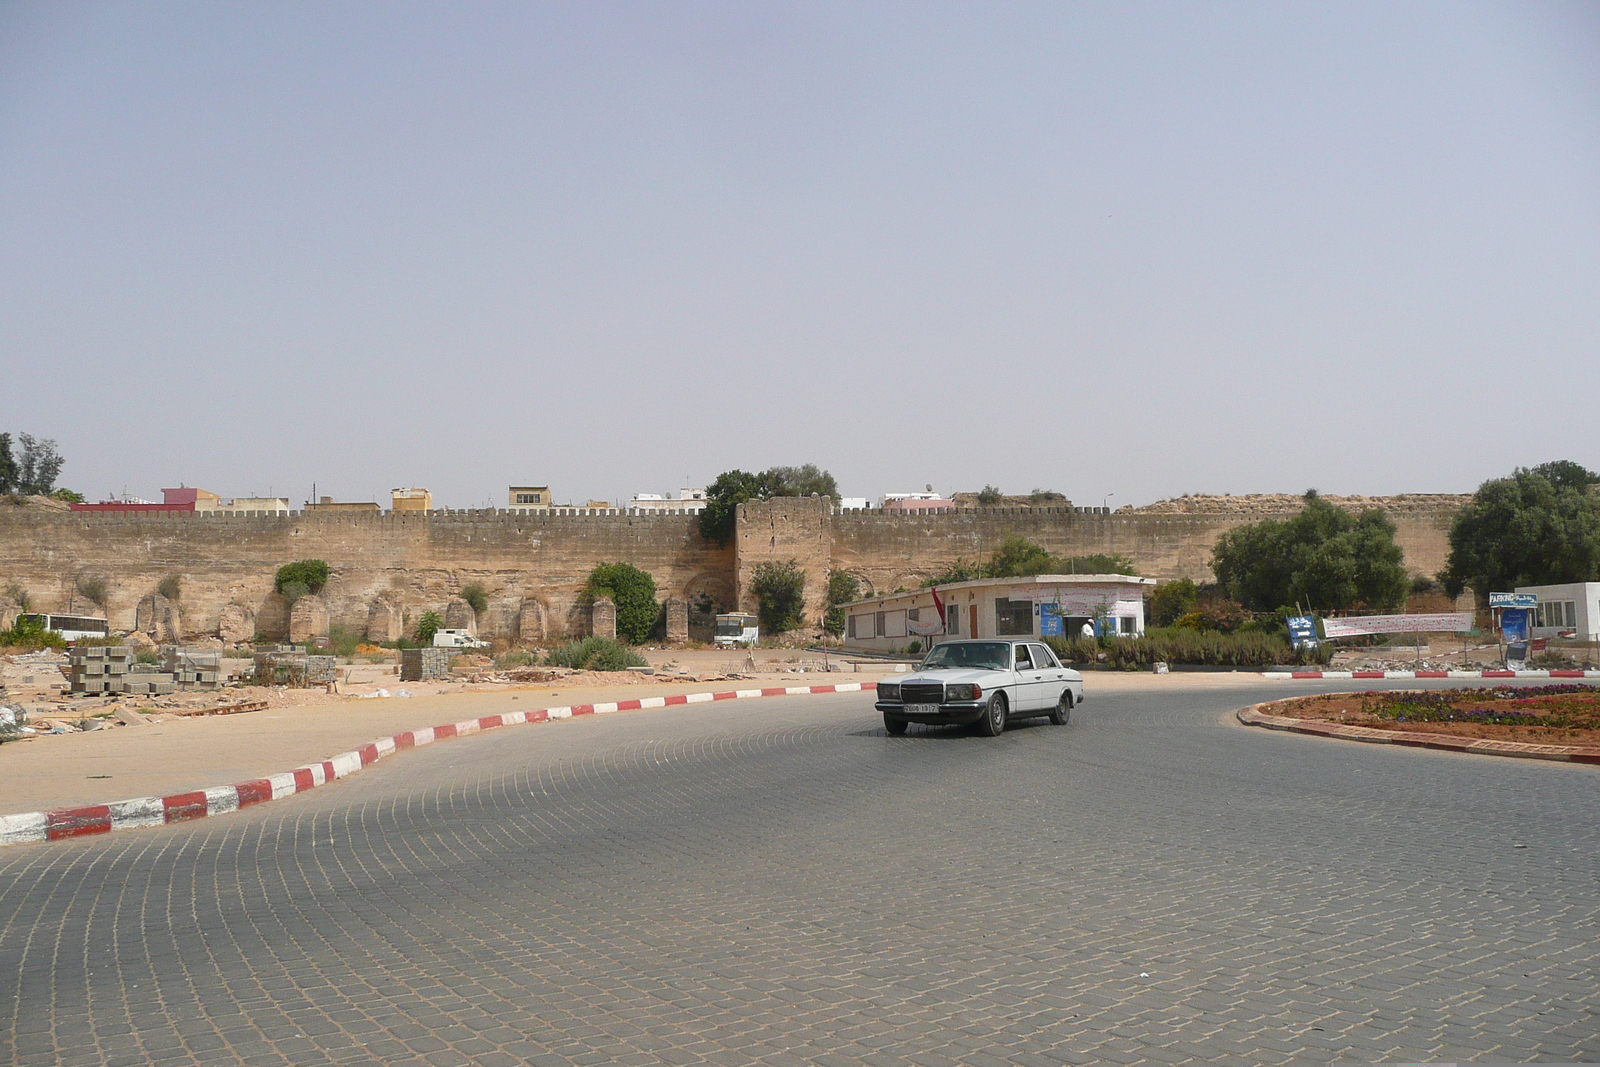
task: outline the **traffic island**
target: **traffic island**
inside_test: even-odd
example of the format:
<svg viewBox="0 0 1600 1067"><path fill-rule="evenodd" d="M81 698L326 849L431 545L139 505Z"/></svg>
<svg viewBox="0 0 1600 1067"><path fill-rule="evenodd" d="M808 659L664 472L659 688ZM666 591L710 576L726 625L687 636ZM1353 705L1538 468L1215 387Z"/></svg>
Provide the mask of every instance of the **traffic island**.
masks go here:
<svg viewBox="0 0 1600 1067"><path fill-rule="evenodd" d="M1238 711L1237 719L1247 725L1363 742L1600 765L1600 691L1592 686L1573 684L1538 686L1499 686L1473 689L1319 694L1256 704Z"/></svg>

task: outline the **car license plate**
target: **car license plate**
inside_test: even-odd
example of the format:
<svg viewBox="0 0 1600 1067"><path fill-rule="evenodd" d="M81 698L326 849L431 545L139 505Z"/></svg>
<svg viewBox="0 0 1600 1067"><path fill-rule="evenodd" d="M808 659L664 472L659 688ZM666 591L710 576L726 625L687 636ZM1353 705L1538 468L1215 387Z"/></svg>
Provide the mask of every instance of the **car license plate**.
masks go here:
<svg viewBox="0 0 1600 1067"><path fill-rule="evenodd" d="M936 704L917 703L906 705L906 712L910 714L937 714L940 710L940 706Z"/></svg>

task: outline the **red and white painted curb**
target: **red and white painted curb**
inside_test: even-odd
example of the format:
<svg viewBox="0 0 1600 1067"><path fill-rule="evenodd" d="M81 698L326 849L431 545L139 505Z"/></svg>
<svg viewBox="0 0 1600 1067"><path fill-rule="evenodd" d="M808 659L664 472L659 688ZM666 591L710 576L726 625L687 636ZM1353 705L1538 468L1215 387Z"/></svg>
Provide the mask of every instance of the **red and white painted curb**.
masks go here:
<svg viewBox="0 0 1600 1067"><path fill-rule="evenodd" d="M403 750L506 726L551 721L585 715L764 697L869 691L877 689L874 682L771 688L652 697L603 703L518 711L416 730L382 738L322 762L232 786L217 787L161 797L141 797L103 804L0 816L0 845L50 841L192 820L231 812L250 806L291 796L357 773L369 765Z"/></svg>
<svg viewBox="0 0 1600 1067"><path fill-rule="evenodd" d="M1600 765L1600 748L1582 746L1541 744L1495 739L1480 739L1419 731L1391 731L1353 725L1272 715L1265 710L1285 701L1273 701L1242 708L1235 715L1245 725L1360 742L1424 748L1495 756L1538 759L1594 765Z"/></svg>
<svg viewBox="0 0 1600 1067"><path fill-rule="evenodd" d="M1436 670L1393 671L1368 670L1364 671L1262 671L1262 677L1272 679L1326 679L1331 680L1376 679L1540 679L1550 678L1600 679L1600 671L1594 670L1494 670L1458 671Z"/></svg>

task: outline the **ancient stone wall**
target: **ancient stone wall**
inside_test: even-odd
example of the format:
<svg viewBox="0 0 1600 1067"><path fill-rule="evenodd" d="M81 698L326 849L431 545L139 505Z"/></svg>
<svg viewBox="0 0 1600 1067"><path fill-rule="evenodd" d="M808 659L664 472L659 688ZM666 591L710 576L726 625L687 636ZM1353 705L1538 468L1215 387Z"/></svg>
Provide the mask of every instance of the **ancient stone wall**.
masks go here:
<svg viewBox="0 0 1600 1067"><path fill-rule="evenodd" d="M92 611L76 590L78 575L105 576L110 590L108 613L113 629L133 630L138 606L168 574L182 575L181 624L189 637L228 632L280 639L291 629L288 603L272 591L275 569L296 559L321 558L331 565L330 581L321 594L331 624L363 632L373 623L379 639L413 631L420 612L444 609L471 581L484 585L490 604L476 621L483 638L542 644L588 630L588 608L579 599L588 572L600 561L628 561L654 575L660 596L699 605L708 596L716 610L756 608L749 582L761 561L796 559L807 574L807 618L821 619L830 567L856 573L865 595L914 586L956 559L983 560L1009 535L1022 535L1060 556L1107 552L1130 556L1147 577L1209 579L1210 551L1220 533L1243 522L1294 513L1298 498L1271 515L1251 508L1179 512L1034 507L891 513L835 510L821 497L744 503L733 545L721 549L699 537L695 516L473 512L233 514L225 513L75 513L28 507L0 507L0 593L14 582L28 593L36 611ZM1385 506L1412 572L1432 575L1444 567L1452 508Z"/></svg>
<svg viewBox="0 0 1600 1067"><path fill-rule="evenodd" d="M402 613L408 633L423 610L440 610L470 582L480 582L490 594L490 609L478 623L486 638L511 638L524 620L538 620L547 637L558 637L549 621L567 618L594 564L624 559L652 573L662 594L688 599L708 591L723 605L731 604L733 552L700 539L693 516L472 512L231 514L227 513L76 513L26 507L0 507L0 590L13 581L28 592L37 610L89 611L93 608L75 593L76 576L88 572L106 577L110 591L107 613L113 629L133 630L137 606L169 573L183 575L182 621L191 636L217 634L230 605L244 608L262 637L288 636L288 606L272 592L275 569L290 561L314 557L328 561L332 573L323 594L332 624L365 632L374 602L383 596ZM229 611L229 628L238 631L242 613Z"/></svg>

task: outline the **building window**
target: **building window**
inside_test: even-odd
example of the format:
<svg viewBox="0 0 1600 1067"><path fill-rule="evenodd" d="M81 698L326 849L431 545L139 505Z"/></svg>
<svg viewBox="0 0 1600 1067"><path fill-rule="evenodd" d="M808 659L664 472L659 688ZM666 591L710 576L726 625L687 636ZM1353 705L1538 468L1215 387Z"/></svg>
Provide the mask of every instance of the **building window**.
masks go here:
<svg viewBox="0 0 1600 1067"><path fill-rule="evenodd" d="M542 503L542 494L538 493L518 493L516 496L516 503L521 504L538 504Z"/></svg>
<svg viewBox="0 0 1600 1067"><path fill-rule="evenodd" d="M851 639L857 638L857 622L858 616L850 615L847 619L847 637Z"/></svg>
<svg viewBox="0 0 1600 1067"><path fill-rule="evenodd" d="M1004 598L997 598L995 602L996 634L1000 636L1033 635L1033 601L1014 601Z"/></svg>
<svg viewBox="0 0 1600 1067"><path fill-rule="evenodd" d="M886 635L886 612L880 611L875 613L874 632L874 636L882 637Z"/></svg>
<svg viewBox="0 0 1600 1067"><path fill-rule="evenodd" d="M1122 635L1132 635L1136 633L1135 629L1136 619L1132 617L1121 617L1118 619L1119 631Z"/></svg>
<svg viewBox="0 0 1600 1067"><path fill-rule="evenodd" d="M960 614L961 610L959 605L951 604L945 606L945 632L949 635L958 635L960 631Z"/></svg>

